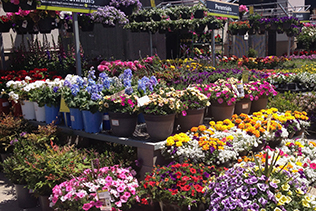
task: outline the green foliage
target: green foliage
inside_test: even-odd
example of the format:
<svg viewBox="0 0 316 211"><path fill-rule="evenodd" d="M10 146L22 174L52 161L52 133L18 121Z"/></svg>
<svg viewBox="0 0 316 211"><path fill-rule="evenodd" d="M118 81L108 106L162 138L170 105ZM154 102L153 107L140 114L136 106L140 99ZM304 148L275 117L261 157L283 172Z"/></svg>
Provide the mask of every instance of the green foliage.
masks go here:
<svg viewBox="0 0 316 211"><path fill-rule="evenodd" d="M292 102L296 99L297 94L289 91L282 94L283 93L279 93L278 95L269 98L268 108L277 108L280 112L284 112L289 110L292 111L296 111L294 110L301 111L302 111L302 107L298 104Z"/></svg>
<svg viewBox="0 0 316 211"><path fill-rule="evenodd" d="M42 91L42 99L41 97L42 102L40 103L43 103L50 107L54 106L58 106L60 105L61 95L61 89L59 89L56 91L54 91L54 87L45 86Z"/></svg>
<svg viewBox="0 0 316 211"><path fill-rule="evenodd" d="M258 53L255 49L251 48L249 48L247 55L248 53L248 57L257 57Z"/></svg>

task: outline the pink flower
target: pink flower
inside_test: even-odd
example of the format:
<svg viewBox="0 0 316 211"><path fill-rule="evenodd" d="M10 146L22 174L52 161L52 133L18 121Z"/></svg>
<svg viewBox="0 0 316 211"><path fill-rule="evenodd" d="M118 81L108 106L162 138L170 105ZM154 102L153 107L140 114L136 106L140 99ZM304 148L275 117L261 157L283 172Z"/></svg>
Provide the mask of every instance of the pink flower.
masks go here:
<svg viewBox="0 0 316 211"><path fill-rule="evenodd" d="M310 163L310 168L315 169L316 169L316 163Z"/></svg>
<svg viewBox="0 0 316 211"><path fill-rule="evenodd" d="M184 116L188 115L187 114L187 113L184 109L182 112L183 117Z"/></svg>
<svg viewBox="0 0 316 211"><path fill-rule="evenodd" d="M106 182L112 182L113 180L111 176L107 176L105 179Z"/></svg>
<svg viewBox="0 0 316 211"><path fill-rule="evenodd" d="M123 192L125 188L121 185L117 188L117 191L121 193Z"/></svg>
<svg viewBox="0 0 316 211"><path fill-rule="evenodd" d="M94 203L94 204L96 208L100 208L103 204L102 201L99 200Z"/></svg>
<svg viewBox="0 0 316 211"><path fill-rule="evenodd" d="M222 104L223 103L223 99L221 98L220 98L217 100L219 104Z"/></svg>
<svg viewBox="0 0 316 211"><path fill-rule="evenodd" d="M128 198L132 195L128 192L124 192L124 196Z"/></svg>
<svg viewBox="0 0 316 211"><path fill-rule="evenodd" d="M122 207L122 202L120 201L116 202L115 201L115 205L118 207Z"/></svg>
<svg viewBox="0 0 316 211"><path fill-rule="evenodd" d="M128 199L125 195L124 195L120 197L120 199L122 203L126 203Z"/></svg>
<svg viewBox="0 0 316 211"><path fill-rule="evenodd" d="M52 201L55 205L56 203L58 200L58 199L55 195L52 199Z"/></svg>
<svg viewBox="0 0 316 211"><path fill-rule="evenodd" d="M88 210L93 206L89 203L85 203L87 204L84 204L82 208L83 208L83 210L87 211Z"/></svg>
<svg viewBox="0 0 316 211"><path fill-rule="evenodd" d="M75 195L78 196L80 198L84 198L85 197L87 193L84 191L82 190Z"/></svg>

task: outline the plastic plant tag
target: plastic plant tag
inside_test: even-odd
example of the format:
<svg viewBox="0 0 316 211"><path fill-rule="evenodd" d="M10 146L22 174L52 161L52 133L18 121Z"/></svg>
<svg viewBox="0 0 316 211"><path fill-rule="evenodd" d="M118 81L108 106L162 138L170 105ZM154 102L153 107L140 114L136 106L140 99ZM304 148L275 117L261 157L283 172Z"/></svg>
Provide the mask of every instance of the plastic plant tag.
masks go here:
<svg viewBox="0 0 316 211"><path fill-rule="evenodd" d="M67 113L71 111L69 109L65 102L64 98L62 97L61 96L60 108L60 112L67 112Z"/></svg>
<svg viewBox="0 0 316 211"><path fill-rule="evenodd" d="M237 86L238 93L238 97L244 98L243 97L245 96L244 93L243 83L238 83Z"/></svg>
<svg viewBox="0 0 316 211"><path fill-rule="evenodd" d="M9 102L3 102L2 105L2 107L6 107L9 106Z"/></svg>
<svg viewBox="0 0 316 211"><path fill-rule="evenodd" d="M122 95L125 94L125 90L123 90L121 91L116 93L110 96L110 99L113 100Z"/></svg>
<svg viewBox="0 0 316 211"><path fill-rule="evenodd" d="M242 82L244 83L248 83L249 71L247 70L243 70L242 75Z"/></svg>
<svg viewBox="0 0 316 211"><path fill-rule="evenodd" d="M137 103L139 107L141 107L147 103L151 101L150 100L148 96L144 96L140 98L138 98Z"/></svg>
<svg viewBox="0 0 316 211"><path fill-rule="evenodd" d="M111 201L111 196L109 192L107 190L103 190L101 191L97 191L99 200L100 201L102 202L102 206L100 208L101 211L111 211L112 209L110 199Z"/></svg>
<svg viewBox="0 0 316 211"><path fill-rule="evenodd" d="M242 109L248 109L248 104L242 104Z"/></svg>
<svg viewBox="0 0 316 211"><path fill-rule="evenodd" d="M103 115L103 120L106 121L110 119L109 116L110 115L105 114L107 115Z"/></svg>
<svg viewBox="0 0 316 211"><path fill-rule="evenodd" d="M119 120L113 119L111 120L112 126L119 126Z"/></svg>
<svg viewBox="0 0 316 211"><path fill-rule="evenodd" d="M316 188L312 187L309 187L308 192L310 194L316 196Z"/></svg>
<svg viewBox="0 0 316 211"><path fill-rule="evenodd" d="M28 0L27 3L29 6L32 6L33 2L32 0Z"/></svg>
<svg viewBox="0 0 316 211"><path fill-rule="evenodd" d="M27 20L24 20L22 24L22 28L27 28L28 22Z"/></svg>
<svg viewBox="0 0 316 211"><path fill-rule="evenodd" d="M72 114L70 117L70 118L72 122L75 122L75 118Z"/></svg>

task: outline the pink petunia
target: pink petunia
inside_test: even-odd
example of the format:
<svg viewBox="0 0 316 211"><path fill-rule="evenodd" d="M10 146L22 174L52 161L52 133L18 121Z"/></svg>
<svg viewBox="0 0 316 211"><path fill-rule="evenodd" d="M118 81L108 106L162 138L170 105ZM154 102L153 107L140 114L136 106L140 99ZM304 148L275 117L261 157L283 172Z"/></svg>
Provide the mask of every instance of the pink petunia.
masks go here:
<svg viewBox="0 0 316 211"><path fill-rule="evenodd" d="M217 100L219 104L222 104L223 103L223 99L221 98L220 98Z"/></svg>
<svg viewBox="0 0 316 211"><path fill-rule="evenodd" d="M310 163L310 168L315 169L316 169L316 163Z"/></svg>
<svg viewBox="0 0 316 211"><path fill-rule="evenodd" d="M82 208L83 208L83 210L87 211L88 210L93 206L89 203L85 203L87 204L84 204Z"/></svg>

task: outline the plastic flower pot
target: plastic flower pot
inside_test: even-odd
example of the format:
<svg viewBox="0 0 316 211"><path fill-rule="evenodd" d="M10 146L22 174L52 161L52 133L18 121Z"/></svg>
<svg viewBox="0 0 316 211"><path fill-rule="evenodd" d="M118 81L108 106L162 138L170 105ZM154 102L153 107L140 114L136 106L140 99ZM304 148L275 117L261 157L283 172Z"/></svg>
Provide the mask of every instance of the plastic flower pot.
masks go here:
<svg viewBox="0 0 316 211"><path fill-rule="evenodd" d="M106 130L110 130L111 128L110 120L109 113L107 112L103 114L103 129Z"/></svg>
<svg viewBox="0 0 316 211"><path fill-rule="evenodd" d="M111 128L113 135L118 136L128 137L132 136L135 130L136 125L137 121L137 115L135 114L131 115L127 113L119 113L109 112L109 113Z"/></svg>
<svg viewBox="0 0 316 211"><path fill-rule="evenodd" d="M35 115L34 104L33 102L26 100L25 100L21 102L21 106L23 118L28 120L32 120L36 119Z"/></svg>
<svg viewBox="0 0 316 211"><path fill-rule="evenodd" d="M147 131L150 136L150 139L154 141L161 141L165 139L171 135L173 131L175 118L175 114L165 115L160 115L144 114L144 116L146 123L147 127Z"/></svg>
<svg viewBox="0 0 316 211"><path fill-rule="evenodd" d="M8 114L10 111L10 104L7 98L0 98L0 112L3 113Z"/></svg>
<svg viewBox="0 0 316 211"><path fill-rule="evenodd" d="M19 5L14 4L9 1L5 2L6 1L2 1L2 6L4 11L7 12L18 12L19 8Z"/></svg>
<svg viewBox="0 0 316 211"><path fill-rule="evenodd" d="M36 121L41 122L45 122L45 107L43 106L44 107L39 107L38 103L36 102L32 102L34 103L34 107L35 113Z"/></svg>
<svg viewBox="0 0 316 211"><path fill-rule="evenodd" d="M229 105L225 102L221 103L221 104L216 101L212 101L211 104L210 108L211 112L210 114L212 118L216 121L222 121L226 119L231 119L232 115L234 114L235 106L234 104L230 105Z"/></svg>
<svg viewBox="0 0 316 211"><path fill-rule="evenodd" d="M205 110L205 108L201 108L197 109L191 109L186 111L186 115L184 116L183 117L182 113L178 114L178 117L175 118L175 125L176 129L179 125L181 133L182 132L186 132L192 128L193 127L201 125L203 122Z"/></svg>
<svg viewBox="0 0 316 211"><path fill-rule="evenodd" d="M51 106L51 107L47 105L45 105L45 122L48 124L52 123L53 121L56 125L59 124L60 120L59 115L59 108L60 110L59 106Z"/></svg>
<svg viewBox="0 0 316 211"><path fill-rule="evenodd" d="M250 99L245 98L241 100L236 102L235 106L235 110L234 113L240 115L238 114L245 113L243 114L248 114L250 113L251 105L252 101L251 103Z"/></svg>
<svg viewBox="0 0 316 211"><path fill-rule="evenodd" d="M101 131L102 125L103 114L100 112L92 113L91 111L83 110L82 112L84 128L84 131L88 133L97 133Z"/></svg>
<svg viewBox="0 0 316 211"><path fill-rule="evenodd" d="M84 128L82 113L79 109L80 108L69 108L70 110L70 114L71 128L75 130L83 130Z"/></svg>
<svg viewBox="0 0 316 211"><path fill-rule="evenodd" d="M29 208L33 208L33 207L37 206L37 198L34 197L33 194L30 193L29 189L25 188L25 185L15 184L16 194L17 196L18 206L23 209Z"/></svg>

